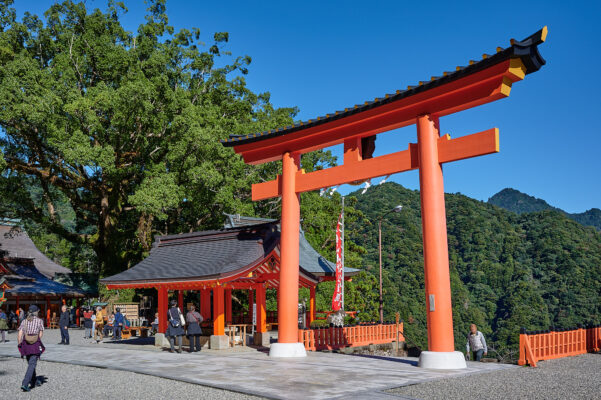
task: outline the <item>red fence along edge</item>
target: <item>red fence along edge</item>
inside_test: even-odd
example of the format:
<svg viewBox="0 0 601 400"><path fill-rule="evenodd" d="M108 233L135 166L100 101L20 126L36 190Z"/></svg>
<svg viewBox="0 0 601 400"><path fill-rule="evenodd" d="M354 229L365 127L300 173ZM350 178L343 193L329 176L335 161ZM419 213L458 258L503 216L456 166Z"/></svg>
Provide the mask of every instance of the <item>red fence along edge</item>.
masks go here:
<svg viewBox="0 0 601 400"><path fill-rule="evenodd" d="M601 347L601 325L587 328L581 328L565 331L549 331L533 333L526 332L520 334L520 353L518 364L522 366L528 364L535 368L538 361L547 360L599 351Z"/></svg>

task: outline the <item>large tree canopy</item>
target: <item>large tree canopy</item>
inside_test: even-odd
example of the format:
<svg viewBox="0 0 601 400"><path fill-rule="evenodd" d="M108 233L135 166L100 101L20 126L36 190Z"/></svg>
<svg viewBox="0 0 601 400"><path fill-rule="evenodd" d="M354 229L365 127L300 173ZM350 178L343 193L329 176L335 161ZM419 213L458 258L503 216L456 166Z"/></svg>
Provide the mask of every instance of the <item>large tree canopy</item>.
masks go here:
<svg viewBox="0 0 601 400"><path fill-rule="evenodd" d="M2 163L5 169L2 179L3 192L17 208L16 212L20 217L34 221L74 243L88 243L94 250L103 274L115 272L138 260L151 243L153 229L171 233L213 227L221 223L223 212L274 214L279 206L277 202L253 204L250 200L250 183L271 179L279 167L276 162L260 167L249 167L229 149L222 147L218 141L231 133L248 133L290 124L295 108L276 109L269 103L269 93L255 94L246 87L245 78L250 57L233 57L223 49L228 40L228 33L216 33L212 45L201 44L199 29L175 31L168 23L164 0L150 1L145 21L135 32L125 31L119 17L126 11L123 6L111 1L106 11L95 10L89 13L84 4L67 1L53 5L41 19L27 13L19 22L9 0L0 4L0 114ZM76 217L75 227L66 227L56 207L59 202L69 203ZM32 196L24 182L41 187L41 195Z"/></svg>

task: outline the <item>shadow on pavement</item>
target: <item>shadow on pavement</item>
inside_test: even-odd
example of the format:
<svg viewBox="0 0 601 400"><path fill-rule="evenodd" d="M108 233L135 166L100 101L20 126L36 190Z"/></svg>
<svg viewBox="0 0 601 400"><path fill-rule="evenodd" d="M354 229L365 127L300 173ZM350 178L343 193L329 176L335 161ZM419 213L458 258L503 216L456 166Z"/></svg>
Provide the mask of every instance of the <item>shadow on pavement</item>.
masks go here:
<svg viewBox="0 0 601 400"><path fill-rule="evenodd" d="M418 366L418 362L416 361L390 357L373 355L359 354L351 354L352 356L359 357L376 359L395 362L402 363L417 367Z"/></svg>
<svg viewBox="0 0 601 400"><path fill-rule="evenodd" d="M155 337L148 337L144 338L138 337L137 337L129 339L113 341L115 340L112 340L104 341L101 343L106 344L120 344L137 345L146 346L150 345L154 345L155 341Z"/></svg>

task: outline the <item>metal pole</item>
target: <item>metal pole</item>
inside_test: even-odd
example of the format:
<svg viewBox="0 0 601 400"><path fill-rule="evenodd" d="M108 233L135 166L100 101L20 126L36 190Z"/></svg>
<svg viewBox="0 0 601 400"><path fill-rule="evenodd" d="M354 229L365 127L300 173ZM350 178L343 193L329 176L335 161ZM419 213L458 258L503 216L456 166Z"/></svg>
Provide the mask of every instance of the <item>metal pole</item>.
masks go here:
<svg viewBox="0 0 601 400"><path fill-rule="evenodd" d="M379 242L379 298L379 313L380 323L384 322L383 321L383 307L382 284L382 253L381 232L381 228L382 218L380 218L378 222Z"/></svg>

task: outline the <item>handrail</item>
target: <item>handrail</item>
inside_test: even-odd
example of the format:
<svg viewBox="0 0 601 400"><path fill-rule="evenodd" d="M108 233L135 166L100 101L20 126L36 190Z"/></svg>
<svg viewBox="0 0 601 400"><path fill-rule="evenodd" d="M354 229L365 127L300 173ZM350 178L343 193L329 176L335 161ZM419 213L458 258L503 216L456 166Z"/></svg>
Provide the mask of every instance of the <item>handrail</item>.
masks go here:
<svg viewBox="0 0 601 400"><path fill-rule="evenodd" d="M581 327L569 330L565 329L540 331L527 331L523 328L521 329L519 345L520 353L518 365L524 365L528 364L533 367L537 367L537 362L543 360L547 360L577 355L584 354L588 352L598 352L601 347L601 325L596 325L585 328Z"/></svg>

